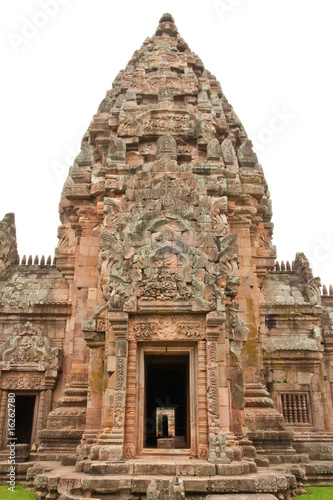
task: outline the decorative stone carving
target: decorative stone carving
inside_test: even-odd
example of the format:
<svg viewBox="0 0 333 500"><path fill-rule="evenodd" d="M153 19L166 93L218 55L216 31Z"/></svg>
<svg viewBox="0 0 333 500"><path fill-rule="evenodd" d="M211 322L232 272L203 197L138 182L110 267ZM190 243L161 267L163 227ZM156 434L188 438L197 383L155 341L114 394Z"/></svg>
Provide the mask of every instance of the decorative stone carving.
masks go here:
<svg viewBox="0 0 333 500"><path fill-rule="evenodd" d="M225 165L231 165L238 166L238 163L235 150L234 149L233 145L230 139L226 139L222 142L221 146L222 154Z"/></svg>
<svg viewBox="0 0 333 500"><path fill-rule="evenodd" d="M78 237L75 235L75 231L70 222L62 225L58 229L58 245L56 249L55 256L58 258L65 256L69 256L74 255L76 250L78 241Z"/></svg>
<svg viewBox="0 0 333 500"><path fill-rule="evenodd" d="M161 102L173 102L174 98L172 90L169 87L165 86L161 88L158 93L158 100Z"/></svg>
<svg viewBox="0 0 333 500"><path fill-rule="evenodd" d="M245 140L241 145L239 148L237 155L239 163L241 167L253 167L257 165L258 164L258 160L257 156L253 150L253 146L252 141L248 140Z"/></svg>
<svg viewBox="0 0 333 500"><path fill-rule="evenodd" d="M0 279L2 274L6 272L9 267L18 263L19 257L18 259L16 236L15 221L15 217L13 213L10 213L5 215L3 219L0 223Z"/></svg>
<svg viewBox="0 0 333 500"><path fill-rule="evenodd" d="M320 304L321 298L321 294L320 290L321 282L320 278L312 278L307 282L306 287L306 292L310 303L315 305L316 304Z"/></svg>
<svg viewBox="0 0 333 500"><path fill-rule="evenodd" d="M309 262L304 253L297 253L296 256L293 267L293 269L298 275L302 277L305 282L308 283L313 277L312 271L310 267Z"/></svg>
<svg viewBox="0 0 333 500"><path fill-rule="evenodd" d="M210 161L220 161L222 156L222 152L220 143L219 143L218 139L215 138L210 141L207 146L207 160Z"/></svg>
<svg viewBox="0 0 333 500"><path fill-rule="evenodd" d="M209 436L209 458L208 460L213 463L217 462L216 461L216 437L215 433L210 433Z"/></svg>
<svg viewBox="0 0 333 500"><path fill-rule="evenodd" d="M234 233L220 238L220 247L219 260L221 273L231 277L238 277L238 247L236 243L237 237Z"/></svg>
<svg viewBox="0 0 333 500"><path fill-rule="evenodd" d="M45 386L41 377L37 377L33 375L18 375L16 376L9 376L5 378L1 385L2 389L11 390L39 390Z"/></svg>
<svg viewBox="0 0 333 500"><path fill-rule="evenodd" d="M129 88L126 93L125 98L126 101L131 101L136 103L136 93L134 89L133 88Z"/></svg>
<svg viewBox="0 0 333 500"><path fill-rule="evenodd" d="M218 382L217 359L217 344L215 340L213 341L208 341L207 344L207 397L208 421L208 425L210 430L219 429L220 422L219 421L219 414L218 391Z"/></svg>
<svg viewBox="0 0 333 500"><path fill-rule="evenodd" d="M198 136L199 132L198 123L196 117L191 113L180 110L169 111L161 110L154 110L154 112L149 111L141 114L135 120L130 117L127 117L121 120L118 129L118 135L122 137L135 135L148 137L155 136L162 136L168 134L176 135L183 137L193 138Z"/></svg>
<svg viewBox="0 0 333 500"><path fill-rule="evenodd" d="M93 149L91 145L85 142L84 144L83 142L82 148L78 156L76 157L75 162L76 163L78 167L92 167L94 162L94 158Z"/></svg>
<svg viewBox="0 0 333 500"><path fill-rule="evenodd" d="M174 138L169 135L164 135L158 139L157 144L156 159L158 160L164 157L168 157L173 160L177 160L177 144Z"/></svg>
<svg viewBox="0 0 333 500"><path fill-rule="evenodd" d="M169 307L172 302L177 303L180 309L185 307L193 311L208 311L221 306L224 296L224 291L217 282L219 273L225 276L236 276L238 271L236 236L228 234L227 213L227 197L212 199L204 195L198 196L198 191L188 187L199 185L197 175L193 174L187 165L181 167L169 157L176 154L176 142L171 136L163 136L157 142L157 161L142 172L139 172L128 181L126 194L120 199L105 198L105 225L100 238L99 267L101 273L103 294L108 304L109 311L123 309L129 312L155 307ZM217 231L219 240L213 237L212 231ZM220 264L219 270L216 265L219 260Z"/></svg>
<svg viewBox="0 0 333 500"><path fill-rule="evenodd" d="M217 434L213 433L209 433L209 456L208 461L215 464L223 464L230 463L230 461L227 457L225 451L227 443L226 439L226 435L221 430Z"/></svg>
<svg viewBox="0 0 333 500"><path fill-rule="evenodd" d="M126 159L126 145L121 138L112 137L110 141L110 142L107 161L106 160L107 165L111 164L113 162L124 162Z"/></svg>
<svg viewBox="0 0 333 500"><path fill-rule="evenodd" d="M202 90L198 95L198 104L211 104L208 94L206 90Z"/></svg>
<svg viewBox="0 0 333 500"><path fill-rule="evenodd" d="M22 331L18 334L11 335L2 346L0 352L0 366L2 370L7 370L20 367L24 365L29 366L35 366L35 369L43 371L48 370L58 370L61 366L61 352L60 348L52 348L50 340L45 336L41 332L38 328L33 326L30 322L27 322Z"/></svg>
<svg viewBox="0 0 333 500"><path fill-rule="evenodd" d="M185 315L170 315L172 316L154 315L150 316L144 315L142 316L134 317L130 320L129 327L129 339L134 339L138 341L157 340L201 340L205 337L204 318L198 318Z"/></svg>
<svg viewBox="0 0 333 500"><path fill-rule="evenodd" d="M211 218L216 224L215 228L217 233L218 233L220 238L228 234L229 231L227 219L227 209L228 211L227 202L227 196L220 198L214 202L211 212Z"/></svg>
<svg viewBox="0 0 333 500"><path fill-rule="evenodd" d="M233 301L231 305L228 309L227 320L227 330L229 333L229 339L244 342L247 340L247 335L249 331L244 322L238 315L239 306Z"/></svg>

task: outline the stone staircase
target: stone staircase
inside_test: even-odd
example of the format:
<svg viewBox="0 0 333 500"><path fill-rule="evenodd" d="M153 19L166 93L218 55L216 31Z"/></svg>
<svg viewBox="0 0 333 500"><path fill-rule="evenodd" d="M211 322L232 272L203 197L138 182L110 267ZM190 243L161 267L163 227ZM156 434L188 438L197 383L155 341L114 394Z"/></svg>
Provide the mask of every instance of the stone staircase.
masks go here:
<svg viewBox="0 0 333 500"><path fill-rule="evenodd" d="M282 500L292 500L292 492L296 487L296 481L294 475L290 473L271 471L267 469L258 471L254 462L235 462L228 464L211 464L201 460L189 459L149 460L142 459L114 462L100 462L86 461L78 462L76 467L60 467L49 472L40 469L37 464L29 473L30 479L34 478L34 486L39 492L39 499L77 500L81 498L98 498L102 500L134 500L172 498L190 498L194 500L205 498L209 494L245 493L272 494ZM160 491L174 491L177 485L178 491L177 496L164 496Z"/></svg>

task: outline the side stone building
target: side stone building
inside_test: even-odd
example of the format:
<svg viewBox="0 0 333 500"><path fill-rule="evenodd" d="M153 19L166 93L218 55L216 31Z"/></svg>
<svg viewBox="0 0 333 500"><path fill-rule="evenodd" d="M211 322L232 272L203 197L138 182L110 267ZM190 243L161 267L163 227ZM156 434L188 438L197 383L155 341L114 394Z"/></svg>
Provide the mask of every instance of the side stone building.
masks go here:
<svg viewBox="0 0 333 500"><path fill-rule="evenodd" d="M8 440L7 394L16 394L16 436L23 449L32 448L28 475L39 491L39 498L70 499L83 497L118 498L198 498L205 493L252 492L270 493L281 499L290 499L297 479L325 485L333 481L333 289L320 291L320 279L313 276L305 255L299 252L292 264L276 263L276 251L271 241L273 229L271 203L262 168L243 127L217 81L179 35L171 14L163 15L154 36L146 39L108 91L82 140L82 149L70 170L61 195L59 238L54 260L18 258L14 214L7 214L0 225L0 445L5 451Z"/></svg>

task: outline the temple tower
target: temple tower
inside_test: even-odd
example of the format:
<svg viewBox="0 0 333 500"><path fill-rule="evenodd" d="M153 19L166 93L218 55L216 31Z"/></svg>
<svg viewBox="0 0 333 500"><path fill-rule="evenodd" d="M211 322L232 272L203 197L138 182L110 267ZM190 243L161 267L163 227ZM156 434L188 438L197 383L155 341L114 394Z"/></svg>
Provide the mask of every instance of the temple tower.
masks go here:
<svg viewBox="0 0 333 500"><path fill-rule="evenodd" d="M53 460L77 467L66 475L63 469L40 475L39 463L28 473L43 498L69 498L114 494L116 498L183 498L184 488L196 498L210 492L273 492L279 499L290 500L296 477L308 473L320 478L331 473L330 467L305 468L309 458L324 460L332 459L332 370L333 288L321 298L319 278L314 278L304 255L298 253L293 266L275 264L276 253L272 241L271 203L264 175L246 131L222 92L220 84L179 35L171 14L163 14L154 36L147 38L109 89L83 138L81 150L70 170L61 195L59 238L54 263L23 258L19 266L13 215L8 215L0 225L2 238L0 262L1 321L4 325L0 348L0 423L5 421L7 393L13 383L21 398L30 397L32 425L27 438L38 445L37 461ZM18 301L15 287L19 278L23 291ZM24 388L16 371L27 371ZM267 477L257 473L257 467L267 467ZM159 474L168 478L161 482L155 480ZM95 476L107 475L101 484ZM232 478L237 475L247 475L246 480Z"/></svg>
<svg viewBox="0 0 333 500"><path fill-rule="evenodd" d="M71 282L72 316L69 327L73 337L72 369L86 369L83 359L90 359L86 426L80 451L81 455L102 459L131 458L160 446L178 447L197 457L209 459L209 436L224 431L232 442L246 436L246 419L253 421L252 407L257 408L256 400L265 400L266 417L282 421L262 384L262 358L258 341L260 289L260 280L275 264L275 250L271 243L272 228L269 195L263 173L244 128L223 94L220 85L179 35L171 15L166 14L161 19L154 36L147 39L116 78L84 136L81 151L69 173L63 192L60 207L62 225L55 264ZM159 428L159 416L164 413L173 423L167 437ZM81 327L90 353L82 357L83 341ZM59 419L60 409L49 417Z"/></svg>

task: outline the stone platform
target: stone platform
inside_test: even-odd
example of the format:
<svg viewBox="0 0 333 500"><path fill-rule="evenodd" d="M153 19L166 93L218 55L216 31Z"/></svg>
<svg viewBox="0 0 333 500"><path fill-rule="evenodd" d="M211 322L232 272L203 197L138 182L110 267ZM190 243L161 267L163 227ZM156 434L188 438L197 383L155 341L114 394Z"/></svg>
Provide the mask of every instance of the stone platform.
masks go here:
<svg viewBox="0 0 333 500"><path fill-rule="evenodd" d="M102 500L137 500L165 498L164 496L157 496L150 492L154 491L153 487L156 483L166 492L171 484L180 483L185 496L174 498L186 498L194 500L198 500L212 494L269 494L281 500L292 500L292 491L296 486L295 477L289 473L273 471L267 469L254 472L255 464L251 463L235 463L218 466L197 460L177 461L170 460L157 463L142 460L119 463L79 463L77 467L60 467L49 472L39 469L36 463L35 468L36 475L33 474L34 468L29 471L30 478L34 478L34 487L38 492L37 500L44 500L50 498L57 500L72 500L78 498L98 498Z"/></svg>
<svg viewBox="0 0 333 500"><path fill-rule="evenodd" d="M237 495L232 494L228 495L208 495L205 500L276 500L276 497L270 494L253 494Z"/></svg>

